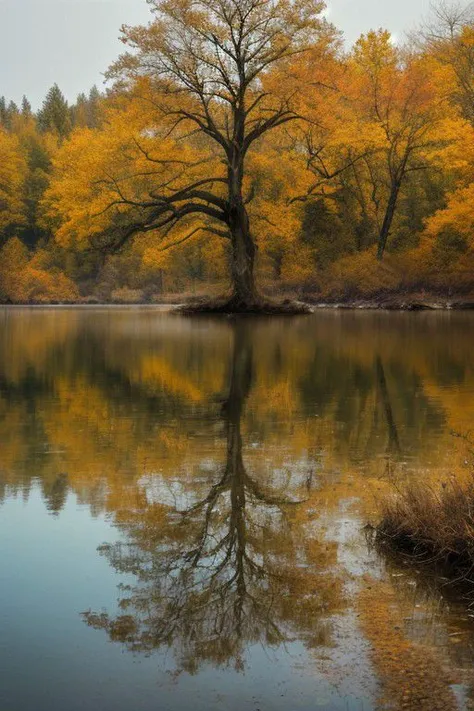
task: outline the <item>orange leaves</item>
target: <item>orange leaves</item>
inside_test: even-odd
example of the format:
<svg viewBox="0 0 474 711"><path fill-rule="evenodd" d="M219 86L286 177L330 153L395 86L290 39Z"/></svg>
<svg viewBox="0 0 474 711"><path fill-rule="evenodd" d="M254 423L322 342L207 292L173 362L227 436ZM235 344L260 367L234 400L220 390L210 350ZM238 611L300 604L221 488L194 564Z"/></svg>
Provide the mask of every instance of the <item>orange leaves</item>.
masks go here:
<svg viewBox="0 0 474 711"><path fill-rule="evenodd" d="M427 131L441 117L449 117L449 108L445 105L440 112L436 88L432 80L432 68L429 61L423 56L410 53L394 45L388 32L380 30L361 37L356 44L351 57L352 79L348 90L353 100L359 108L361 121L367 121L382 129L388 144L392 145L395 140L399 143L406 142L416 133L425 139Z"/></svg>
<svg viewBox="0 0 474 711"><path fill-rule="evenodd" d="M456 191L449 197L447 207L439 211L427 221L427 235L439 235L443 230L451 228L468 239L471 248L474 247L474 182L469 185Z"/></svg>
<svg viewBox="0 0 474 711"><path fill-rule="evenodd" d="M34 257L30 262L30 256L27 249L16 237L9 240L0 252L0 283L5 297L14 303L30 303L73 302L79 299L79 295L76 285L63 273L58 270L50 270L42 268L36 263Z"/></svg>
<svg viewBox="0 0 474 711"><path fill-rule="evenodd" d="M392 72L396 71L399 66L399 59L397 51L392 41L390 32L383 29L376 31L371 31L359 38L354 46L353 53L354 59L358 67L372 80L381 74L384 70Z"/></svg>
<svg viewBox="0 0 474 711"><path fill-rule="evenodd" d="M22 154L18 139L14 136L7 134L0 126L0 233L10 227L23 224L25 219L24 215L25 207L22 198L22 189L26 174L26 162Z"/></svg>
<svg viewBox="0 0 474 711"><path fill-rule="evenodd" d="M467 122L460 126L459 121L453 126L446 122L446 131L457 131L457 140L448 145L440 155L440 163L442 167L448 165L455 174L457 179L454 185L454 189L448 194L446 206L437 212L426 221L426 234L431 237L435 237L447 230L452 230L465 238L470 246L474 247L474 130Z"/></svg>
<svg viewBox="0 0 474 711"><path fill-rule="evenodd" d="M75 132L70 140L63 145L55 160L55 175L45 200L49 215L62 223L55 237L62 243L87 242L124 218L133 221L151 206L157 192L176 191L190 182L216 173L218 178L222 170L203 142L184 141L184 129L171 136L167 125L153 104L159 101L160 95L150 89L148 82L143 81L136 88L136 95L117 102L117 108L111 108L106 115L106 121L102 129L94 131L83 129Z"/></svg>

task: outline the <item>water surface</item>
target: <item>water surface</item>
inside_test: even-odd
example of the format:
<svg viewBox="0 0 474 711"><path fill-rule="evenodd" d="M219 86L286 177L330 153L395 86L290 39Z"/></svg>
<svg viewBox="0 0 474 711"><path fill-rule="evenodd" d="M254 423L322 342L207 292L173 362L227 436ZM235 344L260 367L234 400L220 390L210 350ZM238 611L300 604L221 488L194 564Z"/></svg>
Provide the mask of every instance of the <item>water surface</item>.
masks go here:
<svg viewBox="0 0 474 711"><path fill-rule="evenodd" d="M368 575L391 584L405 611L406 635L438 654L456 677L452 687L461 707L469 704L474 631L464 607L431 590L411 573L383 563L367 547L362 527L375 513L377 493L416 477L436 481L468 470L470 431L474 429L474 316L466 313L400 314L322 311L310 317L261 320L187 319L152 309L4 309L0 314L0 708L9 711L142 710L368 710L377 708L381 682L358 618L357 595Z"/></svg>

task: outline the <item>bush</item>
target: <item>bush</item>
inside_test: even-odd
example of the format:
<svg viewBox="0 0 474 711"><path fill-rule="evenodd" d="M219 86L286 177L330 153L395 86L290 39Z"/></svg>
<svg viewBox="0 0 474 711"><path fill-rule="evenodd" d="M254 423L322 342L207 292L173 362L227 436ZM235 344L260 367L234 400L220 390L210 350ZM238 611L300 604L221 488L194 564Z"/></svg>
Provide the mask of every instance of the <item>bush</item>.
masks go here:
<svg viewBox="0 0 474 711"><path fill-rule="evenodd" d="M135 289L131 289L127 287L124 287L113 290L111 294L111 299L112 303L125 304L138 304L144 302L144 294L142 290Z"/></svg>
<svg viewBox="0 0 474 711"><path fill-rule="evenodd" d="M79 298L79 293L75 284L61 272L47 272L43 270L35 269L28 266L23 273L22 284L20 298L17 298L18 301L34 304L59 303L65 303L76 302Z"/></svg>
<svg viewBox="0 0 474 711"><path fill-rule="evenodd" d="M331 265L323 276L324 280L323 293L330 298L338 296L366 298L380 294L394 291L400 285L400 275L394 267L392 259L388 256L381 261L377 259L374 249L346 256Z"/></svg>
<svg viewBox="0 0 474 711"><path fill-rule="evenodd" d="M11 238L0 252L0 281L2 285L3 297L14 303L24 303L35 304L73 302L79 300L79 292L74 282L58 269L47 270L36 265L35 261L29 259L30 255L24 244L18 238Z"/></svg>
<svg viewBox="0 0 474 711"><path fill-rule="evenodd" d="M463 485L453 479L436 490L425 484L419 484L408 487L405 492L388 499L382 504L382 519L376 530L377 543L396 552L403 552L415 558L417 564L426 563L442 567L447 575L458 578L466 577L474 568L474 473L468 483Z"/></svg>

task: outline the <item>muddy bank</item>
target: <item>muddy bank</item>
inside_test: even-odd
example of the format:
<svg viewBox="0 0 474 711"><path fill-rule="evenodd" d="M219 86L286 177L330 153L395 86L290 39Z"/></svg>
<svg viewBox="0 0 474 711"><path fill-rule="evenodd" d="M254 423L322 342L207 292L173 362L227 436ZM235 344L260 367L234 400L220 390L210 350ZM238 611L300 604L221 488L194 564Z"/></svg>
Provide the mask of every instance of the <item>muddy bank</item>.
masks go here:
<svg viewBox="0 0 474 711"><path fill-rule="evenodd" d="M457 299L435 298L424 298L400 296L391 296L391 297L367 299L322 299L315 297L307 297L305 301L315 309L320 308L329 308L351 310L377 310L400 311L428 311L451 310L474 310L474 297L471 299L461 298Z"/></svg>
<svg viewBox="0 0 474 711"><path fill-rule="evenodd" d="M268 315L285 316L312 314L313 310L311 306L303 302L289 299L280 300L272 300L264 298L258 299L251 303L243 303L234 298L229 299L224 298L222 299L202 299L178 306L174 313L186 315L225 315L229 316L236 315L263 316Z"/></svg>
<svg viewBox="0 0 474 711"><path fill-rule="evenodd" d="M233 314L237 313L273 315L294 315L310 313L317 309L406 311L411 312L419 311L474 310L474 298L448 298L396 296L366 299L358 298L351 299L347 298L336 299L307 295L297 298L265 299L260 303L238 309L221 300L193 299L176 294L156 298L152 301L104 301L88 298L75 301L41 301L15 302L0 300L0 306L140 306L177 308L178 312L186 314Z"/></svg>

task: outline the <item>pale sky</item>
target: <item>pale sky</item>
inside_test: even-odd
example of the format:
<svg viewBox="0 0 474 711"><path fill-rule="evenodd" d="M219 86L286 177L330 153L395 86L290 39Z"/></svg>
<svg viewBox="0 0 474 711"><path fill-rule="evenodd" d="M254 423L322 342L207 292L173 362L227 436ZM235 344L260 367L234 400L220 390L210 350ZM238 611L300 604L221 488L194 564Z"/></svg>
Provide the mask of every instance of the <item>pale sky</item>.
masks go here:
<svg viewBox="0 0 474 711"><path fill-rule="evenodd" d="M89 90L95 82L101 89L104 83L102 74L110 63L124 48L118 40L120 24L144 24L151 16L145 0L0 0L0 94L19 103L23 94L27 95L35 108L39 107L48 88L56 82L72 102L79 92ZM398 37L403 37L404 32L416 26L429 11L430 0L328 0L329 18L337 27L343 30L348 41L352 42L362 33L372 28L385 27Z"/></svg>

